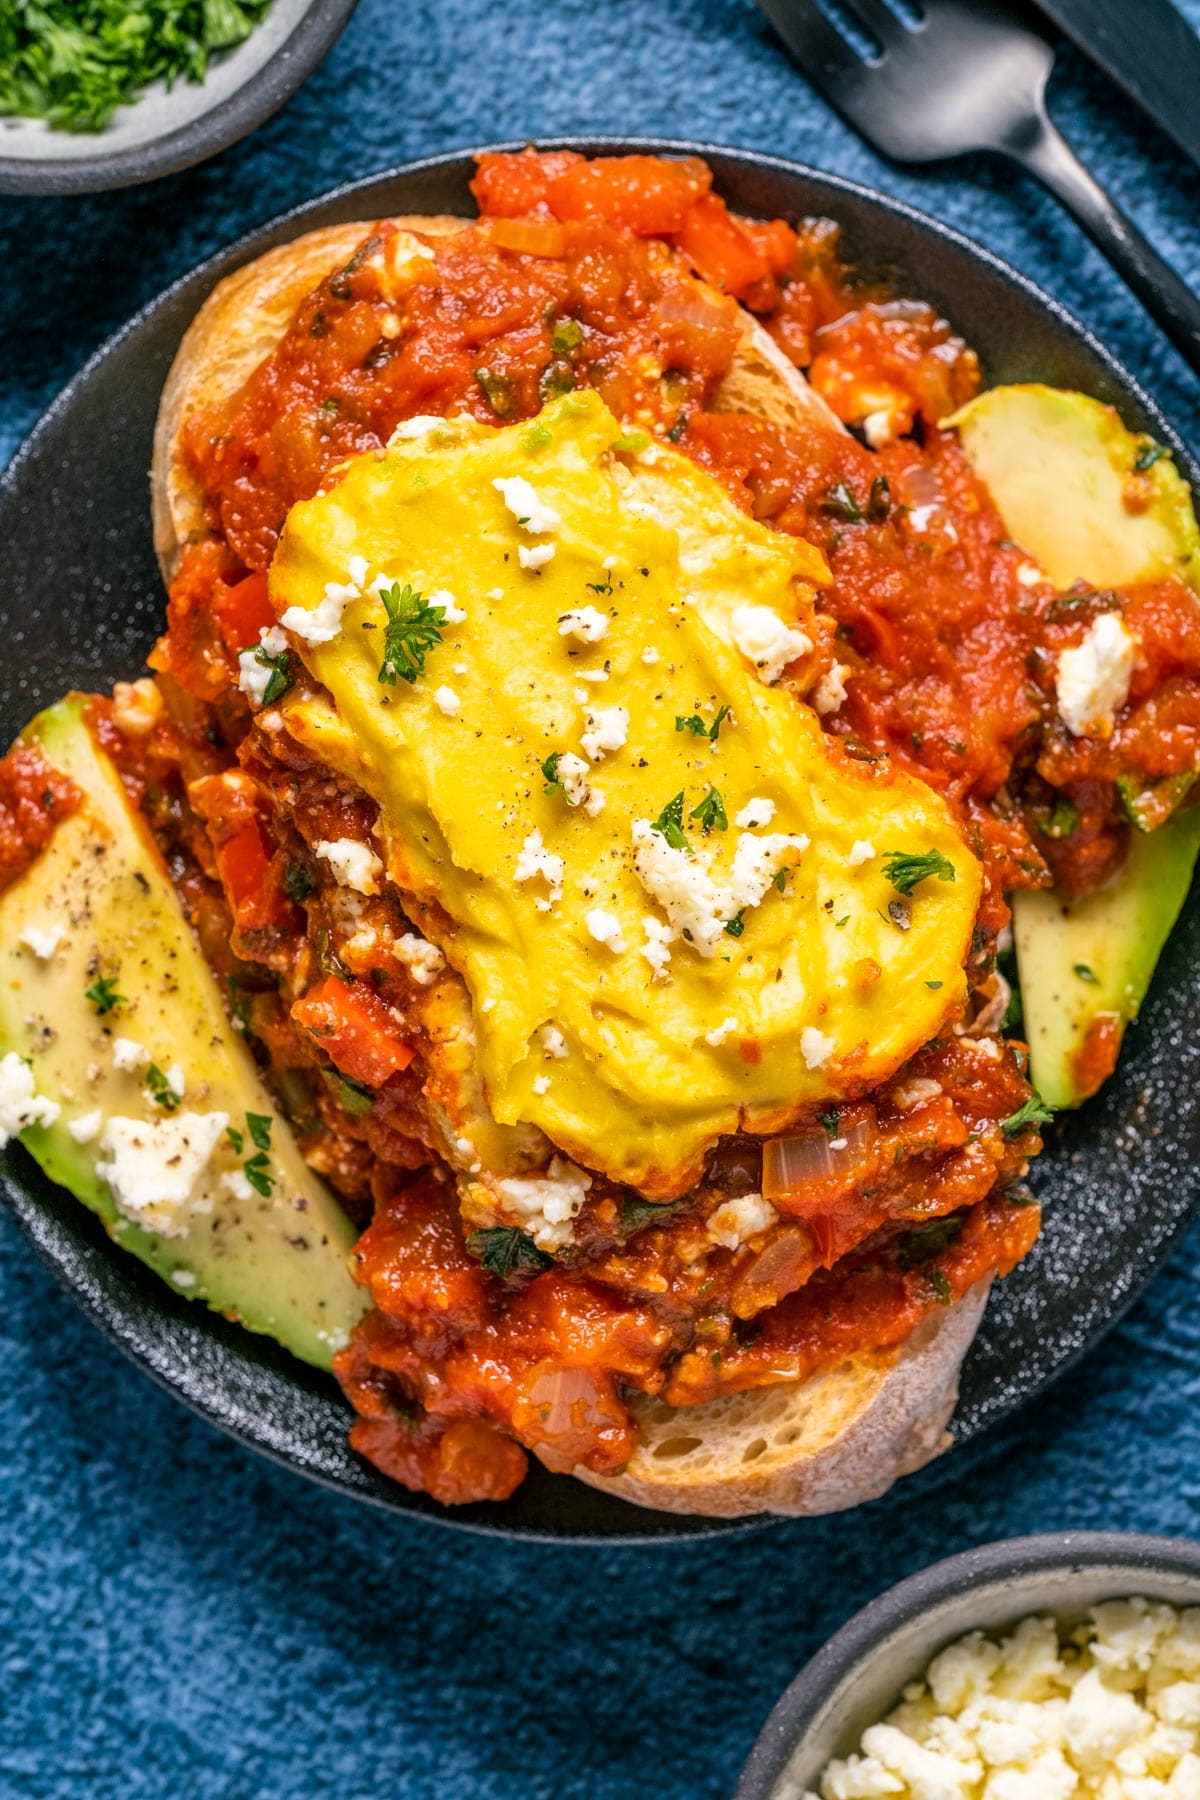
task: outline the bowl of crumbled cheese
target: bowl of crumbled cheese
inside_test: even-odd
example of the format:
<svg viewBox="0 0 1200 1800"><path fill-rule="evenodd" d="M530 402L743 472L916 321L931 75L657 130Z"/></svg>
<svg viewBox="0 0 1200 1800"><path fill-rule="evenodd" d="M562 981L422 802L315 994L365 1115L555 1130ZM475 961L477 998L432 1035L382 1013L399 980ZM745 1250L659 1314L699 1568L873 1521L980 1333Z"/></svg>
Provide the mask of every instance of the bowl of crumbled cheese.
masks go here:
<svg viewBox="0 0 1200 1800"><path fill-rule="evenodd" d="M934 1565L885 1593L844 1626L795 1679L772 1713L744 1770L734 1800L1052 1800L1200 1800L1200 1543L1119 1533L1065 1533L994 1543Z"/></svg>

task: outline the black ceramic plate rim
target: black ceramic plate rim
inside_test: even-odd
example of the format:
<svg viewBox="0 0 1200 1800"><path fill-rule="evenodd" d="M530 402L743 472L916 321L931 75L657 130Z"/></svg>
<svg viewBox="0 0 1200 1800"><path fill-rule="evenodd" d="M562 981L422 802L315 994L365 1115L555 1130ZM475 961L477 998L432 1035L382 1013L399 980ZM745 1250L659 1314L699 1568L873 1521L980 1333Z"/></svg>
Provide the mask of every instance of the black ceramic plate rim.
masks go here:
<svg viewBox="0 0 1200 1800"><path fill-rule="evenodd" d="M1188 1539L1118 1531L1064 1531L993 1541L931 1564L886 1590L850 1618L801 1669L772 1709L743 1769L733 1800L768 1800L807 1727L830 1695L899 1629L951 1597L997 1581L1030 1575L1112 1569L1136 1583L1160 1575L1200 1579L1200 1545Z"/></svg>
<svg viewBox="0 0 1200 1800"><path fill-rule="evenodd" d="M66 160L0 156L0 193L42 195L93 192L140 184L185 169L229 147L281 108L325 57L355 10L359 0L312 0L291 31L262 65L224 99L181 126L144 143Z"/></svg>
<svg viewBox="0 0 1200 1800"><path fill-rule="evenodd" d="M716 1534L756 1532L785 1522L771 1516L737 1520L683 1519L629 1506L646 1521L627 1532L559 1531L420 1505L422 1497L350 1489L336 1476L308 1462L293 1446L277 1444L252 1421L235 1421L196 1389L188 1390L156 1367L120 1308L91 1292L43 1227L37 1202L20 1194L16 1183L3 1176L0 1183L13 1215L38 1254L96 1324L151 1378L210 1424L281 1465L339 1493L395 1513L489 1536L515 1537L554 1544L603 1543L637 1544L687 1541ZM1158 434L1172 448L1193 485L1200 483L1200 467L1178 432L1132 374L1068 308L990 250L908 204L860 184L788 159L691 140L590 137L538 140L542 149L570 148L589 154L649 153L691 155L796 179L890 212L923 233L945 241L1010 284L1084 346L1122 390L1140 406ZM425 175L467 166L475 155L524 148L518 139L467 151L450 151L380 171L337 186L266 221L178 277L97 348L46 409L0 476L0 497L10 492L22 467L100 363L184 288L197 287L197 306L218 280L252 256L290 238L313 212L395 181L415 182ZM983 1431L1037 1395L1077 1362L1124 1314L1166 1259L1191 1220L1191 1209L1182 1211L1137 1282L1086 1339L984 1422ZM188 1302L166 1289L162 1299L182 1310ZM300 1377L320 1380L318 1373L295 1363Z"/></svg>

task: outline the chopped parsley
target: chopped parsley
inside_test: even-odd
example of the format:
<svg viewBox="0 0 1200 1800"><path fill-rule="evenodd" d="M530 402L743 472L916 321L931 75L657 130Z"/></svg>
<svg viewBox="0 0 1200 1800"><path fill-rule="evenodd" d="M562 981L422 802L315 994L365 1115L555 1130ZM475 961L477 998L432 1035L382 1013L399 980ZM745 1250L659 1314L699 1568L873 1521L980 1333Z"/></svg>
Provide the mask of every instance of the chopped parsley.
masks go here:
<svg viewBox="0 0 1200 1800"><path fill-rule="evenodd" d="M271 1128L273 1122L271 1116L247 1112L246 1116L247 1126L251 1140L259 1151L269 1152L271 1145Z"/></svg>
<svg viewBox="0 0 1200 1800"><path fill-rule="evenodd" d="M664 837L669 846L675 849L688 849L688 841L683 828L683 815L684 793L681 789L666 805L651 827Z"/></svg>
<svg viewBox="0 0 1200 1800"><path fill-rule="evenodd" d="M235 1019L243 1029L248 1029L249 1023L248 1003L237 979L229 974L226 978L230 1008Z"/></svg>
<svg viewBox="0 0 1200 1800"><path fill-rule="evenodd" d="M291 668L291 654L288 649L273 655L260 643L251 647L256 661L271 672L263 692L262 701L263 705L270 705L288 692L293 683Z"/></svg>
<svg viewBox="0 0 1200 1800"><path fill-rule="evenodd" d="M724 932L734 938L739 938L743 935L745 927L744 922L744 908L724 924Z"/></svg>
<svg viewBox="0 0 1200 1800"><path fill-rule="evenodd" d="M227 1135L236 1154L240 1157L244 1148L244 1134L238 1129L232 1126L227 1126Z"/></svg>
<svg viewBox="0 0 1200 1800"><path fill-rule="evenodd" d="M897 1255L901 1268L910 1269L932 1262L954 1244L961 1234L963 1227L962 1218L952 1215L934 1219L910 1229L898 1242Z"/></svg>
<svg viewBox="0 0 1200 1800"><path fill-rule="evenodd" d="M822 511L845 522L862 522L863 514L853 493L845 481L840 481L821 498L820 505Z"/></svg>
<svg viewBox="0 0 1200 1800"><path fill-rule="evenodd" d="M922 853L888 852L883 859L883 872L894 888L901 894L910 895L921 882L934 877L943 882L953 882L956 878L954 866L944 854L936 849Z"/></svg>
<svg viewBox="0 0 1200 1800"><path fill-rule="evenodd" d="M1031 1096L1018 1110L1001 1121L1000 1126L1003 1135L1011 1138L1049 1123L1053 1120L1054 1112L1044 1104L1036 1089Z"/></svg>
<svg viewBox="0 0 1200 1800"><path fill-rule="evenodd" d="M707 793L702 800L689 814L689 818L697 820L706 834L714 828L723 831L728 828L728 819L722 797L715 786L710 785Z"/></svg>
<svg viewBox="0 0 1200 1800"><path fill-rule="evenodd" d="M507 377L484 368L478 368L473 371L474 377L494 414L499 417L506 417L512 412L514 404L514 395L512 385Z"/></svg>
<svg viewBox="0 0 1200 1800"><path fill-rule="evenodd" d="M1099 978L1089 964L1080 962L1073 965L1073 972L1078 978L1087 983L1098 984Z"/></svg>
<svg viewBox="0 0 1200 1800"><path fill-rule="evenodd" d="M606 571L601 582L589 582L585 584L588 590L599 596L611 595L613 591L611 576Z"/></svg>
<svg viewBox="0 0 1200 1800"><path fill-rule="evenodd" d="M146 1084L153 1102L168 1111L174 1111L179 1104L179 1097L168 1078L156 1063L151 1063L147 1071Z"/></svg>
<svg viewBox="0 0 1200 1800"><path fill-rule="evenodd" d="M650 436L646 431L635 430L624 434L615 440L612 447L615 451L630 454L637 454L648 448L651 442Z"/></svg>
<svg viewBox="0 0 1200 1800"><path fill-rule="evenodd" d="M1065 839L1073 835L1079 824L1079 813L1075 806L1066 798L1058 800L1049 816L1043 823L1039 823L1038 828L1044 835L1056 840Z"/></svg>
<svg viewBox="0 0 1200 1800"><path fill-rule="evenodd" d="M892 499L890 485L886 477L880 474L872 481L866 512L867 521L878 524L887 518L892 508Z"/></svg>
<svg viewBox="0 0 1200 1800"><path fill-rule="evenodd" d="M943 985L942 980L926 980L925 984L928 989L932 991L938 991Z"/></svg>
<svg viewBox="0 0 1200 1800"><path fill-rule="evenodd" d="M120 1006L128 1003L126 997L117 991L117 977L100 976L85 992L85 997L93 1006L98 1014L107 1015Z"/></svg>
<svg viewBox="0 0 1200 1800"><path fill-rule="evenodd" d="M398 677L411 684L424 673L426 656L429 650L442 641L442 630L446 622L445 607L426 605L420 592L405 583L403 588L397 582L379 592L389 621L385 627L385 647L378 678L379 682L394 685Z"/></svg>
<svg viewBox="0 0 1200 1800"><path fill-rule="evenodd" d="M471 1255L476 1256L488 1272L503 1281L525 1270L540 1271L550 1266L552 1259L537 1247L528 1235L515 1227L497 1226L474 1231L467 1237L466 1246Z"/></svg>
<svg viewBox="0 0 1200 1800"><path fill-rule="evenodd" d="M949 1305L953 1297L953 1291L948 1278L942 1270L936 1268L927 1272L927 1279L939 1304Z"/></svg>
<svg viewBox="0 0 1200 1800"><path fill-rule="evenodd" d="M286 868L284 879L285 890L289 897L298 904L303 902L312 892L315 884L313 876L307 866L301 862L290 862Z"/></svg>
<svg viewBox="0 0 1200 1800"><path fill-rule="evenodd" d="M1136 472L1144 472L1168 454L1166 447L1152 441L1146 441L1140 449L1135 459L1133 467Z"/></svg>
<svg viewBox="0 0 1200 1800"><path fill-rule="evenodd" d="M694 736L714 742L718 740L721 726L730 715L731 707L727 704L722 705L711 723L706 722L700 714L684 715L675 715L675 732L688 731Z"/></svg>
<svg viewBox="0 0 1200 1800"><path fill-rule="evenodd" d="M637 1199L626 1200L620 1207L619 1227L623 1237L650 1225L658 1225L669 1221L691 1204L690 1197L686 1196L680 1199L668 1202L654 1202Z"/></svg>
<svg viewBox="0 0 1200 1800"><path fill-rule="evenodd" d="M375 1103L370 1089L337 1071L323 1071L327 1086L347 1111L353 1115L360 1115L370 1111Z"/></svg>
<svg viewBox="0 0 1200 1800"><path fill-rule="evenodd" d="M835 1106L818 1114L818 1120L826 1134L831 1140L837 1138L840 1134L840 1113Z"/></svg>
<svg viewBox="0 0 1200 1800"><path fill-rule="evenodd" d="M551 338L551 350L554 358L567 358L583 343L585 334L583 325L576 319L568 317L560 320L554 326Z"/></svg>
<svg viewBox="0 0 1200 1800"><path fill-rule="evenodd" d="M559 791L566 799L566 788L557 773L561 752L552 752L539 766L545 782L544 791L546 795L552 795Z"/></svg>

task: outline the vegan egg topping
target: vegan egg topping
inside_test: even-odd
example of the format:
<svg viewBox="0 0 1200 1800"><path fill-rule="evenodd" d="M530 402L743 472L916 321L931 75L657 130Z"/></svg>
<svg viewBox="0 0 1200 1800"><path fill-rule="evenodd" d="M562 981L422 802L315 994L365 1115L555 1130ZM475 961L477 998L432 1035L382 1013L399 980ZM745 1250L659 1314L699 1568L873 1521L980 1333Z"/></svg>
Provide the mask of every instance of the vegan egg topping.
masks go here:
<svg viewBox="0 0 1200 1800"><path fill-rule="evenodd" d="M1200 765L1200 545L1186 487L1165 454L1092 400L1033 386L983 391L974 354L932 310L860 280L827 221L753 222L729 213L700 161L521 153L480 159L477 220L420 219L314 232L219 287L187 337L165 393L155 457L155 531L170 598L151 676L44 712L0 765L0 1122L167 1280L333 1370L358 1414L351 1441L385 1473L450 1504L507 1497L528 1455L652 1505L727 1512L849 1505L939 1449L959 1363L987 1291L1034 1243L1039 1209L1024 1180L1054 1106L1077 1104L1106 1079L1186 890L1200 835L1188 797Z"/></svg>

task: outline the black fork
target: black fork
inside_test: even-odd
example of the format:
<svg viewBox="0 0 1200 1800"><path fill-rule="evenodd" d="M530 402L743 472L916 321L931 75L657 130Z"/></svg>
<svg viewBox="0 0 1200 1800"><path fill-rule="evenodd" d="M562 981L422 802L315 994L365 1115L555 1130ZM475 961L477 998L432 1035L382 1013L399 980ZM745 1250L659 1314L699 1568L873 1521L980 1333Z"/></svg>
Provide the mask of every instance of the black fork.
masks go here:
<svg viewBox="0 0 1200 1800"><path fill-rule="evenodd" d="M900 162L924 162L982 149L1002 153L1036 175L1074 215L1192 367L1200 375L1200 300L1092 177L1051 122L1045 107L1045 84L1055 57L1053 44L1020 10L999 0L923 0L894 10L887 0L838 0L875 46L874 52L859 50L814 0L757 0L804 73L865 137L886 155Z"/></svg>

